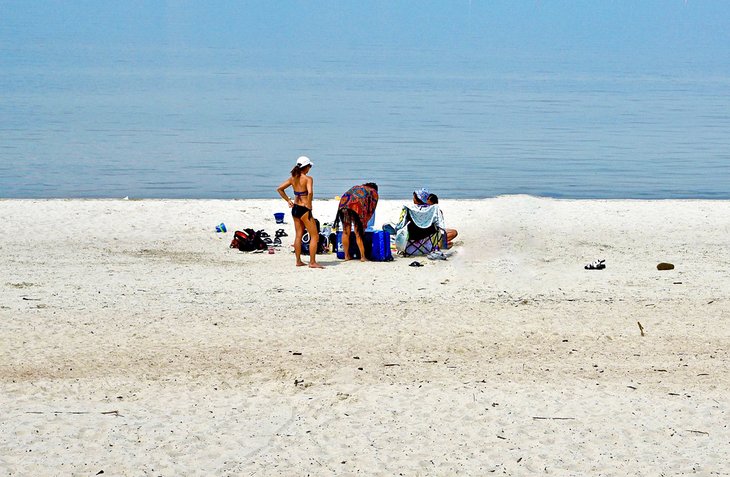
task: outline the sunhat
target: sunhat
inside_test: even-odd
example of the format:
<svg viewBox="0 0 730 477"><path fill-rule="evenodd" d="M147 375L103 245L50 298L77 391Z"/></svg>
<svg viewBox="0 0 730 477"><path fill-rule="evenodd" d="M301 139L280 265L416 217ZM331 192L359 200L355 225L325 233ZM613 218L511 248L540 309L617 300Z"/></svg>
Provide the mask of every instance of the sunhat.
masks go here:
<svg viewBox="0 0 730 477"><path fill-rule="evenodd" d="M296 164L298 168L303 168L309 166L313 166L312 162L308 157L304 156L300 156L297 160Z"/></svg>
<svg viewBox="0 0 730 477"><path fill-rule="evenodd" d="M426 188L422 188L418 190L414 190L414 193L418 199L424 203L426 203L430 194L430 193Z"/></svg>

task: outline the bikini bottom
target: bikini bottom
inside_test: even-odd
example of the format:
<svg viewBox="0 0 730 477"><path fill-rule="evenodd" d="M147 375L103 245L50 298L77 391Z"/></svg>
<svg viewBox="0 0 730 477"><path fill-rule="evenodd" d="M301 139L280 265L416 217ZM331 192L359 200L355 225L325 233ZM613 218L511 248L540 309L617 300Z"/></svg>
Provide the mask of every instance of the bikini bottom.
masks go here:
<svg viewBox="0 0 730 477"><path fill-rule="evenodd" d="M309 212L311 212L309 208L300 205L294 204L291 210L291 212L293 217L295 218L299 218L300 219Z"/></svg>

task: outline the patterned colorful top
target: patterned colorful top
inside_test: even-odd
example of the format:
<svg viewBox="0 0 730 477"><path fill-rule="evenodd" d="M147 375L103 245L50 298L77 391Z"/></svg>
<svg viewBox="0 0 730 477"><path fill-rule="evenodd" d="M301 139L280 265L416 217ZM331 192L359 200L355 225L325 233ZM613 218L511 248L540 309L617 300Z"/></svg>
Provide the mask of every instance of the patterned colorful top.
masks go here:
<svg viewBox="0 0 730 477"><path fill-rule="evenodd" d="M362 185L357 185L350 189L341 197L338 208L338 212L343 209L349 209L357 214L362 225L365 226L373 215L375 211L379 197L378 192L374 189L368 186Z"/></svg>

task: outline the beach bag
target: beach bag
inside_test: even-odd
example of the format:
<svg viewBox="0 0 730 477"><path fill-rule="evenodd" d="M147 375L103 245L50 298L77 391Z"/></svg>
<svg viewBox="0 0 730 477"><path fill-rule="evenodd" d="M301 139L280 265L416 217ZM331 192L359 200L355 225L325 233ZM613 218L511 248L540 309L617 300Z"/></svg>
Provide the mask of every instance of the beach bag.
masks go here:
<svg viewBox="0 0 730 477"><path fill-rule="evenodd" d="M262 239L259 232L254 231L253 229L248 228L241 231L235 231L234 236L229 248L236 248L240 251L248 252L258 250L264 250L268 248L267 244Z"/></svg>
<svg viewBox="0 0 730 477"><path fill-rule="evenodd" d="M231 242L229 246L229 248L233 248L238 249L239 245L239 243L243 240L248 240L248 236L245 232L241 231L235 231L234 233L234 237Z"/></svg>
<svg viewBox="0 0 730 477"><path fill-rule="evenodd" d="M329 248L329 236L323 233L318 219L314 219L316 224L319 237L318 241L316 254L323 254L328 252ZM310 252L309 244L310 240L310 235L306 231L302 237L302 250L301 248L303 254L309 254ZM331 226L330 228L325 227L326 230L331 230Z"/></svg>
<svg viewBox="0 0 730 477"><path fill-rule="evenodd" d="M318 241L316 254L323 254L329 252L329 236L320 233ZM309 254L310 250L309 246L310 238L309 233L306 231L302 238L302 254Z"/></svg>

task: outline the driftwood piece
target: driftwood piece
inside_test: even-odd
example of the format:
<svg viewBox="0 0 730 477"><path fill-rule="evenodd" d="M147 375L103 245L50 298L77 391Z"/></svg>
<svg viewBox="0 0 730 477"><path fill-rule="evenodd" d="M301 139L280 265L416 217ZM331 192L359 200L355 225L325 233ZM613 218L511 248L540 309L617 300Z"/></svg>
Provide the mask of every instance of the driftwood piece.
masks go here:
<svg viewBox="0 0 730 477"><path fill-rule="evenodd" d="M41 411L26 411L25 414L69 414L76 415L89 414L93 414L96 412L86 411L51 411L47 412ZM100 414L105 415L113 415L119 417L124 417L117 410L110 411L100 412Z"/></svg>
<svg viewBox="0 0 730 477"><path fill-rule="evenodd" d="M571 417L548 417L536 416L532 416L533 420L575 420L575 418Z"/></svg>

